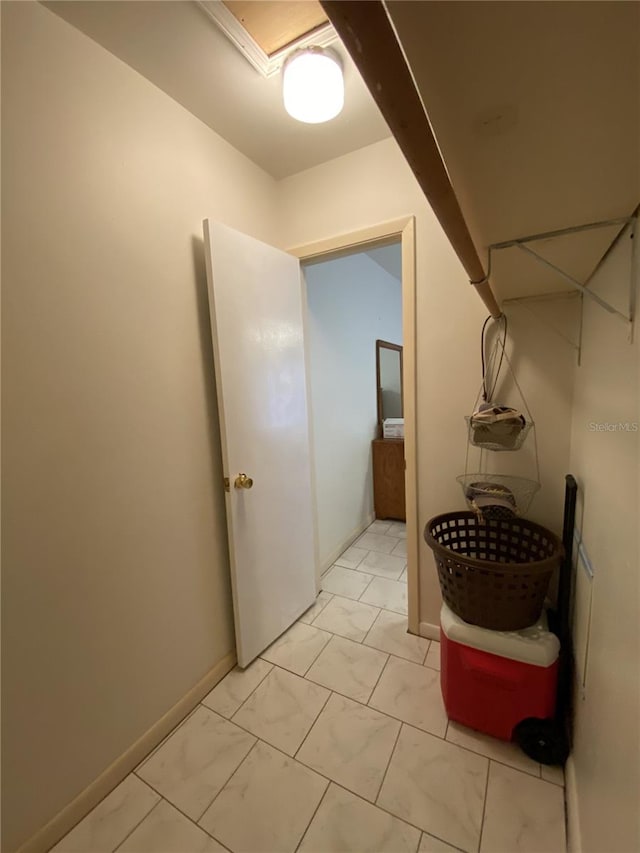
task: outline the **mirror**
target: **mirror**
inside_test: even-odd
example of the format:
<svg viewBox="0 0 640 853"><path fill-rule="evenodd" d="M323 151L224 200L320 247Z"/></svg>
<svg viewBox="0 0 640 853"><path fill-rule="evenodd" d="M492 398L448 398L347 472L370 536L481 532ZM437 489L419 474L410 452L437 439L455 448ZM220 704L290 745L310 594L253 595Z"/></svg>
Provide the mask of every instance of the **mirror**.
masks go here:
<svg viewBox="0 0 640 853"><path fill-rule="evenodd" d="M403 418L402 359L403 346L377 339L376 344L376 367L377 389L378 421L381 436L382 432L382 422L387 418Z"/></svg>

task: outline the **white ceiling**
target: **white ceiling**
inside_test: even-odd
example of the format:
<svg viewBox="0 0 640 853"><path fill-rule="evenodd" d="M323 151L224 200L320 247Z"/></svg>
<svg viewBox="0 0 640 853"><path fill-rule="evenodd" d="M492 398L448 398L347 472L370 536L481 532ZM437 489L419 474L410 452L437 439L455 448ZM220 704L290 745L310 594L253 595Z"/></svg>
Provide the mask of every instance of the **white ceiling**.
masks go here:
<svg viewBox="0 0 640 853"><path fill-rule="evenodd" d="M387 5L417 83L471 233L483 259L489 244L600 220L630 215L640 200L640 3L629 2L410 2L394 0ZM515 248L495 253L492 283L502 297L571 289L571 285ZM584 281L619 230L610 228L537 243L532 247Z"/></svg>
<svg viewBox="0 0 640 853"><path fill-rule="evenodd" d="M393 0L386 4L415 77L467 223L482 257L491 243L630 214L640 199L638 155L640 148L640 2L444 2ZM306 126L288 117L281 106L279 74L267 80L254 70L195 2L58 0L45 4L153 82L276 178L281 178L389 136L389 130L341 43L335 45L345 63L346 105L342 115L325 125ZM570 284L514 248L494 253L492 284L501 298L570 290ZM544 241L532 247L582 281L587 278L619 229L611 228Z"/></svg>
<svg viewBox="0 0 640 853"><path fill-rule="evenodd" d="M345 107L341 115L324 125L305 125L289 117L282 106L280 74L266 80L244 58L198 4L185 0L112 2L108 0L55 0L44 4L150 80L252 160L278 179L311 167L387 137L391 134L353 63L339 41L332 46L342 56L345 72Z"/></svg>

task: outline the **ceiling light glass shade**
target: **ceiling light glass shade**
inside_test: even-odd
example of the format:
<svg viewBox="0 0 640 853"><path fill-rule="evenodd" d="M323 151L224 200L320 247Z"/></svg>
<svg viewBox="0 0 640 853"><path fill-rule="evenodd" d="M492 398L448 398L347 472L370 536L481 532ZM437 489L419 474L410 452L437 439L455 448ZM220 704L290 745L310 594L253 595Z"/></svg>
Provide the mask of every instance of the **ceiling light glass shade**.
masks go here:
<svg viewBox="0 0 640 853"><path fill-rule="evenodd" d="M283 96L285 109L293 118L306 123L323 123L335 117L342 111L344 103L344 81L341 63L337 55L329 50L316 47L310 47L294 52L286 61L283 68Z"/></svg>

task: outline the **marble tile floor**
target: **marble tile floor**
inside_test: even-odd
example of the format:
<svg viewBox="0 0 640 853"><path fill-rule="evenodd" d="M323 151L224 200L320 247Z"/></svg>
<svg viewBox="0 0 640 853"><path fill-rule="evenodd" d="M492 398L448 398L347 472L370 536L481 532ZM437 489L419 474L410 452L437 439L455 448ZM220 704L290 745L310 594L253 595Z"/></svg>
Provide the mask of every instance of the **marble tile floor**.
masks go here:
<svg viewBox="0 0 640 853"><path fill-rule="evenodd" d="M564 778L561 769L541 767L513 746L447 721L439 688L439 644L406 633L406 560L404 524L376 522L339 558L323 579L323 589L314 605L248 669L231 671L153 753L52 849L58 853L306 853L565 853Z"/></svg>

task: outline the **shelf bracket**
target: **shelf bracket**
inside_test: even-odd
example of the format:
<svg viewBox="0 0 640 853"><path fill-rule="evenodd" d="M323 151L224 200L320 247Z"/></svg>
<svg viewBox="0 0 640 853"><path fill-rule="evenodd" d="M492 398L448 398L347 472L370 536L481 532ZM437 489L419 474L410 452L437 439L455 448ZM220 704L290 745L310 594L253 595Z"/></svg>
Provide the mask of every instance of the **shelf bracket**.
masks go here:
<svg viewBox="0 0 640 853"><path fill-rule="evenodd" d="M531 305L536 303L552 301L569 300L582 299L581 294L575 290L538 294L528 296L508 298L502 301L503 308L510 306L519 306L525 308L532 316L545 325L559 337L565 341L577 354L577 363L580 364L581 354L581 335L577 342L573 340L553 324L531 309Z"/></svg>
<svg viewBox="0 0 640 853"><path fill-rule="evenodd" d="M545 266L570 283L582 296L590 299L610 313L623 319L630 326L630 340L632 336L636 305L636 291L638 275L638 258L640 254L636 246L637 218L637 210L632 216L595 222L563 229L541 233L499 243L489 245L489 258L493 251L515 247ZM616 225L623 226L611 245L586 282L582 282L539 254L527 245L529 243L561 236ZM629 310L628 314L621 311L594 292L587 286L604 259L625 232L631 223L630 236L634 241L632 255L629 297Z"/></svg>
<svg viewBox="0 0 640 853"><path fill-rule="evenodd" d="M633 318L623 313L585 286L584 284L573 277L554 264L543 257L523 243L518 243L517 248L529 255L541 263L554 271L570 283L585 296L590 298L610 313L617 315L629 323L632 322Z"/></svg>

